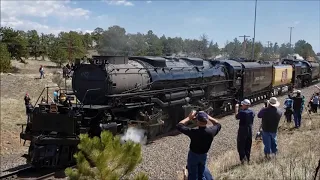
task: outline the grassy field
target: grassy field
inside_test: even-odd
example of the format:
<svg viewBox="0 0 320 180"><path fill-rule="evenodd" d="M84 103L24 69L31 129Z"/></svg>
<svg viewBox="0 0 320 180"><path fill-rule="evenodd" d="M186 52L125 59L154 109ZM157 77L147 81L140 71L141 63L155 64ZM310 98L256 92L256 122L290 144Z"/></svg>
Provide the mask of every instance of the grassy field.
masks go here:
<svg viewBox="0 0 320 180"><path fill-rule="evenodd" d="M16 71L17 72L6 74L8 73L1 74L1 132L1 155L12 154L19 154L26 151L26 148L22 146L22 142L21 145L19 139L19 134L21 130L21 127L16 125L18 123L26 123L26 118L24 102L24 95L28 92L30 96L32 105L34 104L45 86L50 86L57 85L56 81L59 75L55 75L55 71L61 71L61 69L56 67L54 63L47 61L27 60L28 64L19 63L18 61L12 61L12 64ZM45 79L39 79L39 74L38 70L41 64L44 66L45 74ZM52 92L50 92L51 97L52 96Z"/></svg>
<svg viewBox="0 0 320 180"><path fill-rule="evenodd" d="M320 159L320 114L312 114L310 119L307 113L304 113L302 121L302 125L300 129L294 129L293 122L289 125L285 122L283 118L280 124L278 136L278 146L279 152L276 158L272 158L271 160L264 160L263 145L261 141L253 141L251 162L250 164L240 165L239 158L237 151L227 151L223 156L217 157L211 162L209 164L209 168L215 179L314 179L315 170Z"/></svg>

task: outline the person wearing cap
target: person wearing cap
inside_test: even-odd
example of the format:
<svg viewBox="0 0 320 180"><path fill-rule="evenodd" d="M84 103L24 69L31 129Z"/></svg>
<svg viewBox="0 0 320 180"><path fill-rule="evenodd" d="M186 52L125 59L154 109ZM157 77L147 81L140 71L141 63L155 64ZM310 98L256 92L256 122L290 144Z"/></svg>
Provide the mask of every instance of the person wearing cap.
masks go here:
<svg viewBox="0 0 320 180"><path fill-rule="evenodd" d="M294 116L295 128L299 128L301 125L301 118L303 117L301 117L303 110L305 101L305 97L301 95L301 91L299 90L297 90L296 94L297 95L293 97L293 110Z"/></svg>
<svg viewBox="0 0 320 180"><path fill-rule="evenodd" d="M266 158L270 159L270 154L272 153L276 155L277 151L278 151L277 146L277 134L279 123L283 113L282 113L278 107L279 107L280 103L277 99L276 97L271 97L268 102L268 107L263 107L265 108L261 109L257 116L262 119L262 138L264 146L264 151Z"/></svg>
<svg viewBox="0 0 320 180"><path fill-rule="evenodd" d="M241 108L238 112L238 104L236 104L235 112L235 116L238 121L239 119L239 126L237 138L237 148L240 160L242 164L243 164L246 159L249 164L250 160L250 156L252 143L252 126L255 115L255 113L248 107L252 104L251 103L248 99L244 99L241 103Z"/></svg>
<svg viewBox="0 0 320 180"><path fill-rule="evenodd" d="M176 127L180 132L186 135L190 138L191 142L189 147L189 151L187 161L188 176L188 180L207 179L213 179L209 171L206 167L207 157L207 153L211 146L214 137L218 134L221 129L221 126L218 121L202 111L196 112L194 111L189 114L189 116L179 122ZM185 125L190 121L195 121L198 128L193 129ZM212 124L210 127L208 124L209 120Z"/></svg>

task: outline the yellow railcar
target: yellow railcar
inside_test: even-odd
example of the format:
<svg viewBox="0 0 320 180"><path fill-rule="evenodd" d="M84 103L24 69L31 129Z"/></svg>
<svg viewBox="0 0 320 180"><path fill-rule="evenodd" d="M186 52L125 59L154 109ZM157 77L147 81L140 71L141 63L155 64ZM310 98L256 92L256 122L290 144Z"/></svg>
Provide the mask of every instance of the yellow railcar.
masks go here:
<svg viewBox="0 0 320 180"><path fill-rule="evenodd" d="M272 86L275 87L283 86L288 84L291 83L293 72L293 67L290 65L278 65L273 67L273 77Z"/></svg>

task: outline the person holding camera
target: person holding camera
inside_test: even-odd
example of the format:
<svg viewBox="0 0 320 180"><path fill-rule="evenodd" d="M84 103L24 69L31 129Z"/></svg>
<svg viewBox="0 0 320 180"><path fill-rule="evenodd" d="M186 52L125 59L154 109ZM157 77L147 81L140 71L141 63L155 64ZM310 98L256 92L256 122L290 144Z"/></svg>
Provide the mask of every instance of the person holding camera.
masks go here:
<svg viewBox="0 0 320 180"><path fill-rule="evenodd" d="M272 153L276 155L278 149L277 148L277 132L280 120L282 116L282 113L278 107L280 104L276 97L271 97L269 101L268 102L268 107L261 109L257 116L259 117L257 118L262 118L262 141L263 139L265 157L268 159L270 158L270 154Z"/></svg>
<svg viewBox="0 0 320 180"><path fill-rule="evenodd" d="M241 108L238 112L239 104L236 104L235 113L235 118L240 121L239 122L239 126L237 140L237 148L238 152L241 163L242 165L246 159L249 164L250 160L250 156L252 143L252 127L255 115L255 113L248 107L252 104L251 103L248 99L244 99L241 103Z"/></svg>
<svg viewBox="0 0 320 180"><path fill-rule="evenodd" d="M188 175L188 180L209 179L213 179L208 169L206 168L207 154L211 146L214 137L218 134L221 129L221 126L217 120L213 118L209 115L202 111L197 112L193 110L189 115L189 116L179 122L176 127L180 132L186 135L190 138L191 142L189 148L187 163ZM185 125L190 121L195 121L198 128L193 129ZM212 124L212 126L208 126L209 120Z"/></svg>

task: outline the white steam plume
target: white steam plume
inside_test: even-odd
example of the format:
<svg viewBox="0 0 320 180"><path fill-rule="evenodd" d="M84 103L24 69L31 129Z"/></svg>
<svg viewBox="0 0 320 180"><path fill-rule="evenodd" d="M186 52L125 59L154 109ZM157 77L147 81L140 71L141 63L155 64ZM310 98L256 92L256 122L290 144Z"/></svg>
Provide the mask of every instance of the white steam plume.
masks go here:
<svg viewBox="0 0 320 180"><path fill-rule="evenodd" d="M130 140L136 143L141 143L139 144L145 145L147 142L147 137L145 135L145 130L136 128L137 127L129 127L125 132L123 136L122 134L121 141L124 142L128 141Z"/></svg>

